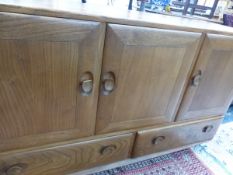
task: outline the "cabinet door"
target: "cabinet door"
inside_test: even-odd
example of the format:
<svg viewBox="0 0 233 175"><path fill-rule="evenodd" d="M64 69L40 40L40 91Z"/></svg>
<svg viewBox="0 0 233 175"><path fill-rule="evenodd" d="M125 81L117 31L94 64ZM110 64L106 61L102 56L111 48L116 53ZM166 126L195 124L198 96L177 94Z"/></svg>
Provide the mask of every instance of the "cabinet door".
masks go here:
<svg viewBox="0 0 233 175"><path fill-rule="evenodd" d="M176 120L182 120L213 116L222 115L225 113L233 99L233 37L220 35L207 34L191 79L190 84L186 92L180 109Z"/></svg>
<svg viewBox="0 0 233 175"><path fill-rule="evenodd" d="M162 30L150 28L110 24L108 25L103 58L101 88L98 107L96 132L99 133L151 125L173 121L186 83L196 56L199 45L201 34L168 30Z"/></svg>
<svg viewBox="0 0 233 175"><path fill-rule="evenodd" d="M98 93L98 85L100 74L101 56L104 34L104 27L101 23L44 17L4 13L0 13L0 117L0 150L10 149L36 145L51 142L92 135L94 132Z"/></svg>

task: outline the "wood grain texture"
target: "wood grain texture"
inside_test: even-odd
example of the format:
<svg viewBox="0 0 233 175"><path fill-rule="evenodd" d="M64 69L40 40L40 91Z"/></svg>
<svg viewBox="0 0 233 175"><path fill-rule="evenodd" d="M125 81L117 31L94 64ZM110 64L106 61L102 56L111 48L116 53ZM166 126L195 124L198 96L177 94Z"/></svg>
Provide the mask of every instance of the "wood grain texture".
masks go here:
<svg viewBox="0 0 233 175"><path fill-rule="evenodd" d="M0 174L7 171L13 167L19 166L23 167L20 174L25 175L50 175L65 174L87 168L102 164L120 160L128 158L130 155L134 138L134 134L125 134L122 135L83 142L70 144L62 145L55 147L50 147L43 149L38 148L33 150L10 154L0 155ZM107 149L111 147L112 149ZM102 150L105 149L105 151Z"/></svg>
<svg viewBox="0 0 233 175"><path fill-rule="evenodd" d="M7 12L22 13L45 16L61 17L68 18L88 20L101 22L122 24L140 26L154 27L158 28L182 30L196 32L207 32L219 34L228 34L233 35L233 31L231 27L225 26L211 22L204 21L199 19L194 19L156 14L142 12L132 11L128 11L126 6L121 8L119 8L108 6L104 6L102 2L99 6L96 0L92 0L87 3L83 4L82 5L81 0L64 0L66 1L58 0L39 0L29 0L31 1L23 0L19 1L11 0L0 0L0 11Z"/></svg>
<svg viewBox="0 0 233 175"><path fill-rule="evenodd" d="M97 133L101 133L152 125L160 123L173 121L188 78L197 53L201 38L201 33L196 33L180 32L169 30L162 30L150 28L109 24L107 30L104 52L102 70L102 76L109 72L113 73L115 77L115 88L113 92L107 95L100 93L98 107L96 129Z"/></svg>
<svg viewBox="0 0 233 175"><path fill-rule="evenodd" d="M133 152L133 156L135 157L150 154L167 150L177 148L183 146L201 142L206 141L212 139L212 138L216 132L221 122L223 117L216 117L206 120L189 122L189 123L176 124L165 127L159 127L154 129L148 130L143 130L138 132L135 143ZM209 131L205 131L205 126L213 126L213 128ZM157 137L157 141L154 141L154 145L152 140L156 139ZM158 139L158 137L165 137L162 139Z"/></svg>
<svg viewBox="0 0 233 175"><path fill-rule="evenodd" d="M232 74L233 66L233 37L218 35L208 34L205 40L192 76L194 76L198 71L202 71L201 80L198 86L192 86L191 83L188 87L181 105L179 112L177 116L177 120L181 120L194 119L212 116L220 115L224 115L233 100L233 78Z"/></svg>
<svg viewBox="0 0 233 175"><path fill-rule="evenodd" d="M105 28L105 25L97 22L92 22L35 16L0 13L0 113L0 151L27 146L33 146L40 144L92 135L94 133L99 81L102 58L102 52ZM89 96L82 96L79 91L80 78L84 72L90 72L93 76L94 82L93 93Z"/></svg>

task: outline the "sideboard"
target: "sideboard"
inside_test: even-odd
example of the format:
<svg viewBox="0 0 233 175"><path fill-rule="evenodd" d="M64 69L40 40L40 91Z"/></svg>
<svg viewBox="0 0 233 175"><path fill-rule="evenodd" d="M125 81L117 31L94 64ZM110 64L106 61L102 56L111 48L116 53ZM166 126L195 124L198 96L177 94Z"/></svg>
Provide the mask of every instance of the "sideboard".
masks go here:
<svg viewBox="0 0 233 175"><path fill-rule="evenodd" d="M99 10L70 0L61 2L55 0L45 1L9 1L0 0L0 175L40 175L65 174L112 162L130 158L182 148L212 139L216 132L228 107L233 99L233 29L222 25L200 20L166 16L132 11L117 12L113 9Z"/></svg>

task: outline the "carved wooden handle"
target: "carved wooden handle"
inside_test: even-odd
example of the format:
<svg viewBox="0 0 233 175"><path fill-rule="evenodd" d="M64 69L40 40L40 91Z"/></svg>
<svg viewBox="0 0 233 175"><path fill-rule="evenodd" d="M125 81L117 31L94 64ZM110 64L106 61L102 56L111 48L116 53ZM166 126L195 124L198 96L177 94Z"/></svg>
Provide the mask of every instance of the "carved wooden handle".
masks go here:
<svg viewBox="0 0 233 175"><path fill-rule="evenodd" d="M202 76L202 71L200 70L198 70L197 74L193 76L191 84L193 85L191 86L198 86L200 83Z"/></svg>
<svg viewBox="0 0 233 175"><path fill-rule="evenodd" d="M103 146L100 150L100 154L103 155L111 154L115 149L116 151L117 146L116 148L116 145L109 145L107 146Z"/></svg>
<svg viewBox="0 0 233 175"><path fill-rule="evenodd" d="M159 144L160 143L165 140L166 137L164 136L159 136L152 139L152 144L155 145Z"/></svg>
<svg viewBox="0 0 233 175"><path fill-rule="evenodd" d="M93 86L93 81L91 80L85 80L81 82L81 89L83 93L90 94L92 92Z"/></svg>
<svg viewBox="0 0 233 175"><path fill-rule="evenodd" d="M103 73L102 80L102 85L101 89L102 95L109 95L115 88L115 77L113 72L108 72L104 74Z"/></svg>
<svg viewBox="0 0 233 175"><path fill-rule="evenodd" d="M80 79L80 91L83 96L87 96L91 95L91 94L93 90L93 78L92 73L88 72L87 72L83 74Z"/></svg>
<svg viewBox="0 0 233 175"><path fill-rule="evenodd" d="M104 90L110 92L114 90L115 83L113 79L107 79L103 81L103 86Z"/></svg>
<svg viewBox="0 0 233 175"><path fill-rule="evenodd" d="M202 130L202 132L207 133L209 132L214 128L213 125L209 125L205 126Z"/></svg>
<svg viewBox="0 0 233 175"><path fill-rule="evenodd" d="M28 166L27 165L22 163L18 163L18 164L11 165L11 166L5 169L5 174L8 175L19 175L23 174L24 169Z"/></svg>

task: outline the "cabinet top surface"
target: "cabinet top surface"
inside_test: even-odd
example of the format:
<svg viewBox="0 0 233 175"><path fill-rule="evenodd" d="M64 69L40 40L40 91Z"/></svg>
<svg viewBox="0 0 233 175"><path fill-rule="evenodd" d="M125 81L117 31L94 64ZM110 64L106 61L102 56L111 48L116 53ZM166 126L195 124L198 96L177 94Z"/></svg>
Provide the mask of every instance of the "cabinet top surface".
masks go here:
<svg viewBox="0 0 233 175"><path fill-rule="evenodd" d="M5 12L22 13L35 15L48 16L67 18L95 21L113 23L141 26L153 27L157 28L182 30L194 32L207 32L219 34L228 34L233 35L233 28L219 24L207 21L182 17L169 16L158 14L154 14L142 12L132 11L128 11L127 7L123 8L118 8L101 4L102 5L98 5L99 2L82 4L80 0L20 0L0 0L0 12Z"/></svg>

